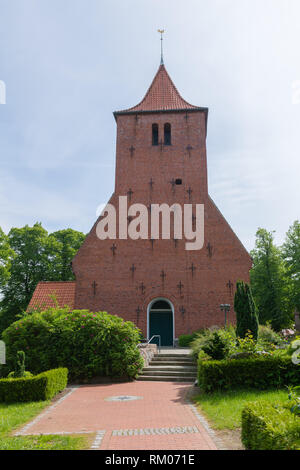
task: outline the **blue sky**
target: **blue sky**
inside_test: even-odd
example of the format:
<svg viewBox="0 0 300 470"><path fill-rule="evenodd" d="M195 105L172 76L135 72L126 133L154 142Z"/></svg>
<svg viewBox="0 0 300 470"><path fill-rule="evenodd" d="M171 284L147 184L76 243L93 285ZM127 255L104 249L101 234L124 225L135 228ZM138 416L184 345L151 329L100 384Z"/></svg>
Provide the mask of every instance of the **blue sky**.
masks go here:
<svg viewBox="0 0 300 470"><path fill-rule="evenodd" d="M253 248L256 230L260 226L276 231L276 242L281 243L289 226L299 217L300 195L300 102L295 94L300 81L300 0L86 0L0 0L0 79L6 83L6 105L0 104L0 226L7 232L11 227L40 222L50 231L70 227L87 233L95 221L97 207L108 200L114 188L115 142L116 127L112 111L136 105L144 95L159 65L160 44L157 28L165 28L165 65L183 98L196 105L209 107L208 146L209 188L211 195L248 250Z"/></svg>

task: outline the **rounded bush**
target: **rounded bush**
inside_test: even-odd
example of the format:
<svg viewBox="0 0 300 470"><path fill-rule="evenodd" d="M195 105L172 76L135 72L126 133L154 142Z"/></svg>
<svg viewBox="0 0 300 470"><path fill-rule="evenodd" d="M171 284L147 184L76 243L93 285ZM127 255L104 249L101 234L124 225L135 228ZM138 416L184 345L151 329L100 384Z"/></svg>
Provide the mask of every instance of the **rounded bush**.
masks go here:
<svg viewBox="0 0 300 470"><path fill-rule="evenodd" d="M17 351L22 350L26 352L26 361L27 367L33 374L60 367L68 367L70 379L81 379L102 376L135 377L143 366L143 361L137 346L140 340L140 330L131 322L125 321L118 316L110 315L105 312L91 312L87 310L78 310L70 311L66 308L52 308L42 312L29 314L8 327L3 334L7 349L7 361L11 369Z"/></svg>
<svg viewBox="0 0 300 470"><path fill-rule="evenodd" d="M219 360L225 359L229 353L232 339L229 333L225 330L221 330L214 331L212 334L203 345L202 348L205 354L209 355L212 359Z"/></svg>
<svg viewBox="0 0 300 470"><path fill-rule="evenodd" d="M212 327L201 332L197 334L191 344L192 351L194 356L198 357L199 353L202 351L207 355L214 359L223 359L228 356L231 346L235 339L235 330L231 327L225 329L214 327Z"/></svg>

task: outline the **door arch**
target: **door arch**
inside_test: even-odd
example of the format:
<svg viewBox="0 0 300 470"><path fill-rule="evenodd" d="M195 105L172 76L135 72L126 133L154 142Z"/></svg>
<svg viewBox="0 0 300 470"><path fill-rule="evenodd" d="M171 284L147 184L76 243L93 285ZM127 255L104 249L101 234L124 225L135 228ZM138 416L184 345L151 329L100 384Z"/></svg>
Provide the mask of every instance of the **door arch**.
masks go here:
<svg viewBox="0 0 300 470"><path fill-rule="evenodd" d="M147 310L147 335L148 339L157 334L161 336L161 346L174 346L174 333L175 329L174 314L174 308L172 303L168 299L164 298L154 298L149 304ZM154 339L152 343L159 341Z"/></svg>

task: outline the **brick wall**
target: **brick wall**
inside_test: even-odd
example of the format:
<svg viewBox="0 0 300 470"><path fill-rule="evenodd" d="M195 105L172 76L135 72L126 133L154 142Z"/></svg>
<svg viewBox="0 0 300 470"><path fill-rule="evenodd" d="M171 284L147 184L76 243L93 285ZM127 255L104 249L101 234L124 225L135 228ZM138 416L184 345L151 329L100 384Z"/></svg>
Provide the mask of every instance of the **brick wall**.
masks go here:
<svg viewBox="0 0 300 470"><path fill-rule="evenodd" d="M115 190L110 202L117 207L119 194L125 196L130 188L133 192L131 202L145 204L158 203L205 204L205 247L199 251L185 251L185 240L179 240L176 246L173 240L155 240L153 244L148 240L99 240L96 235L96 223L72 263L76 278L75 307L106 311L132 321L147 335L147 306L152 299L161 297L169 299L175 307L175 337L207 326L224 324L224 315L219 308L220 303L233 303L234 289L237 280L249 281L250 257L207 193L206 132L205 112L192 112L179 112L117 115L116 173ZM172 124L172 146L152 146L152 123L158 123L160 132L159 139L163 138L162 131L165 122ZM170 181L181 177L183 185L172 188ZM228 321L235 322L235 316L231 309ZM115 256L111 248L114 242L116 246ZM161 276L162 269L166 275L163 283ZM181 282L183 286L181 293L177 286ZM97 284L95 292L92 286L94 280ZM190 187L192 191L190 199L187 191ZM133 273L130 269L133 264L136 268ZM192 262L196 269L192 274ZM152 190L149 182L152 177ZM141 288L142 283L145 287L144 292ZM188 152L188 145L193 148ZM131 146L135 149L132 153Z"/></svg>

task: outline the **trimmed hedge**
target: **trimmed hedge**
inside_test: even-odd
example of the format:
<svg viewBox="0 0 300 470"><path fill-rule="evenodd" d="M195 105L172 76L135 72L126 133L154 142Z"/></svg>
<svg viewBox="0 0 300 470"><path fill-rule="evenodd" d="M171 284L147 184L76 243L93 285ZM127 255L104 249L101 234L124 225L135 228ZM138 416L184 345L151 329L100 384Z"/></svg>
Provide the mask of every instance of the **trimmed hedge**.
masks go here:
<svg viewBox="0 0 300 470"><path fill-rule="evenodd" d="M300 381L300 367L292 363L291 359L287 357L270 356L268 357L248 358L240 359L215 361L206 361L198 360L198 384L203 390L207 392L221 389L250 388L262 389L277 388L284 385L299 385Z"/></svg>
<svg viewBox="0 0 300 470"><path fill-rule="evenodd" d="M59 368L44 372L36 376L27 378L16 378L0 379L0 402L18 402L41 401L48 400L52 398L66 387L68 376L68 369L64 368Z"/></svg>
<svg viewBox="0 0 300 470"><path fill-rule="evenodd" d="M242 433L241 437L244 445L247 450L300 450L300 419L295 417L287 408L280 406L277 407L268 403L262 401L250 403L242 410Z"/></svg>

